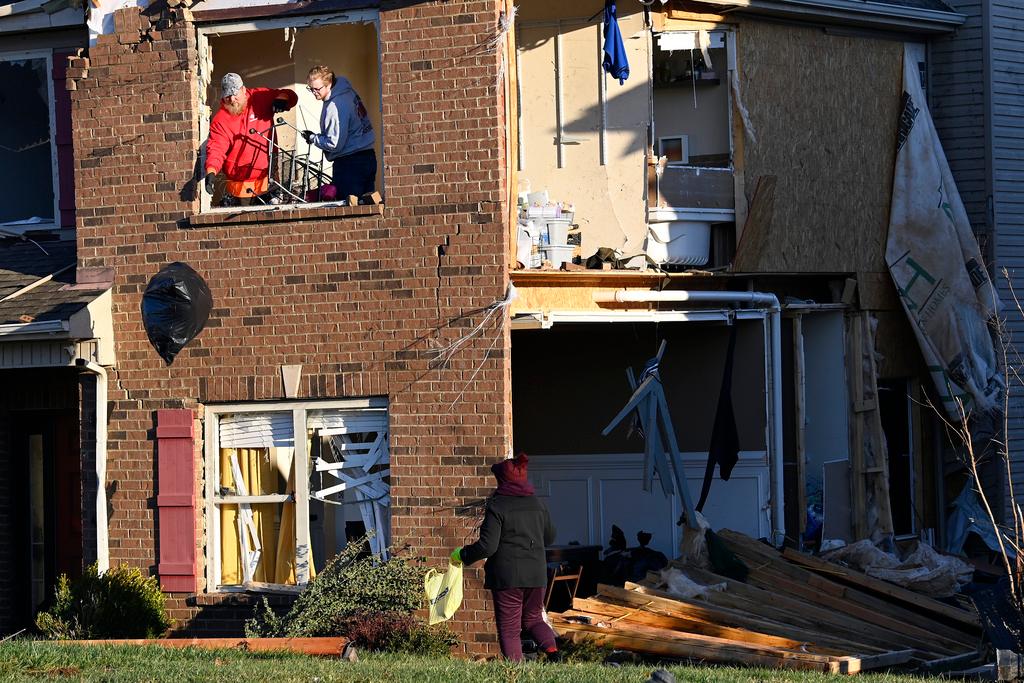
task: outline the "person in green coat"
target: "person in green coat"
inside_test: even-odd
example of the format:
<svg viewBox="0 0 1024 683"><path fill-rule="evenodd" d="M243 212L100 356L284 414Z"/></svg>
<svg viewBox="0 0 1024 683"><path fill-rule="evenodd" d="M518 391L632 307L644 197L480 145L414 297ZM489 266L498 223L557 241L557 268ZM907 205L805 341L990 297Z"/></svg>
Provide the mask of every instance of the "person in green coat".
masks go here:
<svg viewBox="0 0 1024 683"><path fill-rule="evenodd" d="M478 542L453 551L452 560L470 565L486 558L484 587L492 591L499 641L502 653L508 660L521 661L523 657L520 635L523 630L528 630L541 649L551 657L556 656L557 648L554 632L544 619L543 610L547 581L547 568L545 547L554 542L555 530L546 507L534 494L534 488L527 478L527 456L521 452L517 457L494 464L491 469L499 483L488 503Z"/></svg>

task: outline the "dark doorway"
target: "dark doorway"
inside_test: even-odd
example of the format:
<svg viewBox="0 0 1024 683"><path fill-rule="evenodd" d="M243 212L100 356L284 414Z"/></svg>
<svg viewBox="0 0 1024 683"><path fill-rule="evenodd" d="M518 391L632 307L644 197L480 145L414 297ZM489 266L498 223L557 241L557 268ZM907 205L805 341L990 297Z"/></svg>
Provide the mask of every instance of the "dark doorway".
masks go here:
<svg viewBox="0 0 1024 683"><path fill-rule="evenodd" d="M913 534L916 530L914 505L915 489L913 462L910 389L908 379L892 379L878 381L879 411L888 452L889 488L894 532L897 536Z"/></svg>
<svg viewBox="0 0 1024 683"><path fill-rule="evenodd" d="M70 412L58 411L14 413L12 473L19 484L13 492L15 535L15 577L16 613L24 625L32 624L36 613L51 601L53 588L59 575L80 576L82 567L81 465L77 414Z"/></svg>

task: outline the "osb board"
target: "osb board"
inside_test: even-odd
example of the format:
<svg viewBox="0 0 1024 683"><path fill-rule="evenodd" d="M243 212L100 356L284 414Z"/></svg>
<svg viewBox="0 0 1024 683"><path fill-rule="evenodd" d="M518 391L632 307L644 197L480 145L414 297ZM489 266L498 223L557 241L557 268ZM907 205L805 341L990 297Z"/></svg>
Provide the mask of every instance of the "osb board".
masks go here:
<svg viewBox="0 0 1024 683"><path fill-rule="evenodd" d="M819 29L744 20L738 32L741 95L756 133L756 142L745 140L744 159L748 202L759 175L774 175L777 181L772 229L753 270L764 272L885 271L884 252L892 184L897 115L901 91L901 43L861 37L827 35Z"/></svg>
<svg viewBox="0 0 1024 683"><path fill-rule="evenodd" d="M541 312L547 313L553 311L592 311L627 310L627 305L617 304L610 308L606 305L597 304L593 298L593 294L600 291L613 292L620 289L650 290L651 286L623 286L517 286L517 296L510 307L510 314ZM648 304L638 304L639 308L650 308Z"/></svg>
<svg viewBox="0 0 1024 683"><path fill-rule="evenodd" d="M872 311L872 315L876 317L878 326L875 342L875 349L878 355L877 363L879 379L911 377L926 374L926 368L916 338L903 310Z"/></svg>

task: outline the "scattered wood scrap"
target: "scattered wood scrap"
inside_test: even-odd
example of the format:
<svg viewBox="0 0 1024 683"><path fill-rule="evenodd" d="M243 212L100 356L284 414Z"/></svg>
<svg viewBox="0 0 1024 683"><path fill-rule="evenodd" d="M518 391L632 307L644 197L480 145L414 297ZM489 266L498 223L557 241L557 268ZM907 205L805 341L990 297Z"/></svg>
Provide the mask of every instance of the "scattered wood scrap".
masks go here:
<svg viewBox="0 0 1024 683"><path fill-rule="evenodd" d="M343 637L297 637L295 638L175 638L141 639L85 640L76 640L54 641L64 645L103 646L133 645L138 646L156 646L172 648L234 649L253 652L282 651L311 655L341 657L349 640Z"/></svg>
<svg viewBox="0 0 1024 683"><path fill-rule="evenodd" d="M622 588L599 584L596 597L574 599L572 610L550 616L555 629L569 638L587 637L612 647L654 655L717 663L806 670L843 674L904 665L926 668L946 662L969 660L980 644L981 632L978 615L828 562L789 551L783 553L739 533L723 531L718 534L751 571L745 583L676 562L671 564L692 580L705 585L725 583L725 591L709 591L701 598L680 598L662 590L661 576L652 573L641 583L628 583Z"/></svg>

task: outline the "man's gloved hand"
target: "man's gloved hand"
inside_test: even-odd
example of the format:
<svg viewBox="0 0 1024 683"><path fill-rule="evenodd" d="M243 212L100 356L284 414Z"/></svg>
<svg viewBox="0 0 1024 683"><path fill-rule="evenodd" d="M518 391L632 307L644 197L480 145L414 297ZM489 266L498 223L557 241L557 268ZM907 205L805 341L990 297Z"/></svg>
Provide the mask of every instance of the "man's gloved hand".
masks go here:
<svg viewBox="0 0 1024 683"><path fill-rule="evenodd" d="M208 172L205 178L205 188L207 192L212 195L215 189L215 178L216 174L213 172Z"/></svg>
<svg viewBox="0 0 1024 683"><path fill-rule="evenodd" d="M282 99L275 99L272 103L272 109L274 113L280 113L286 111L288 108L286 100Z"/></svg>
<svg viewBox="0 0 1024 683"><path fill-rule="evenodd" d="M463 563L461 556L461 548L457 548L452 552L450 556L451 562L458 565Z"/></svg>
<svg viewBox="0 0 1024 683"><path fill-rule="evenodd" d="M315 134L310 130L302 130L301 134L306 143L310 145L313 144L313 139Z"/></svg>

